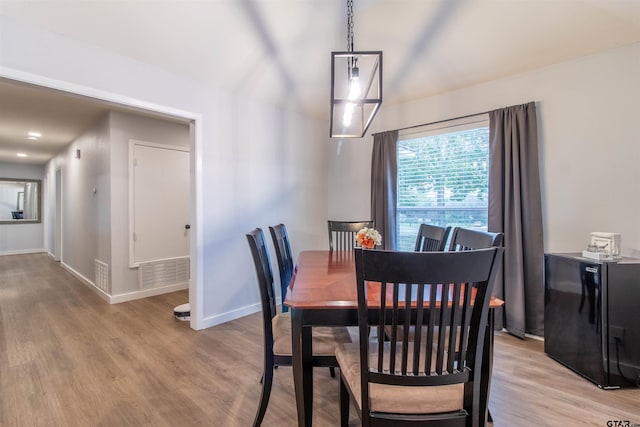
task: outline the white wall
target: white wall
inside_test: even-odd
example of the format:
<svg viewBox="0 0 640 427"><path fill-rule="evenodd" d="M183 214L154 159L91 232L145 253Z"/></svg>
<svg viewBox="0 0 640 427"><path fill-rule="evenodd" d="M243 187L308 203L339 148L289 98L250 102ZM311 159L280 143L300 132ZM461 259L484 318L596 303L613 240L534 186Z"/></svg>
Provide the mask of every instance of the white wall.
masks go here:
<svg viewBox="0 0 640 427"><path fill-rule="evenodd" d="M259 297L254 270L245 234L256 227L262 227L271 248L268 226L284 222L291 240L294 256L302 249L327 248L326 215L327 210L326 159L326 132L327 124L308 119L296 114L272 108L255 102L223 97L218 102L231 106L218 111L215 130L219 143L204 146L204 185L208 188L204 200L205 223L212 225L205 229L204 240L205 250L211 257L204 267L205 290L210 289L217 297L204 299L205 313L216 313L211 320L213 324L256 310ZM275 272L278 266L272 247L271 260Z"/></svg>
<svg viewBox="0 0 640 427"><path fill-rule="evenodd" d="M326 247L327 183L326 123L307 119L293 113L274 108L171 74L152 66L128 59L62 36L16 24L0 17L0 74L11 75L25 73L78 86L80 90L90 89L141 101L143 105L153 104L202 116L199 139L202 144L194 162L197 190L202 193L201 207L191 232L203 237L196 250L200 255L196 269L200 269L200 301L192 305L193 327L206 327L258 309L259 300L255 276L245 234L254 227L286 222L295 252L306 248Z"/></svg>
<svg viewBox="0 0 640 427"><path fill-rule="evenodd" d="M44 252L44 221L39 223L25 224L0 224L0 255L41 252ZM44 180L44 168L40 165L35 165L0 162L0 178L36 179L40 180ZM45 201L46 193L43 183L41 186L42 195L41 200Z"/></svg>
<svg viewBox="0 0 640 427"><path fill-rule="evenodd" d="M47 179L50 195L50 222L55 224L55 187L56 171L61 170L62 180L61 191L62 226L60 262L91 283L95 282L94 259L110 264L110 225L108 221L110 185L109 181L110 173L109 168L110 148L109 121L106 114L61 152L47 163ZM80 157L76 159L76 150L80 150ZM51 226L49 233L53 234L55 229ZM48 246L49 252L53 252L53 248ZM48 245L53 245L51 238Z"/></svg>
<svg viewBox="0 0 640 427"><path fill-rule="evenodd" d="M117 112L111 112L109 121L110 139L110 181L111 185L110 200L110 210L104 213L111 225L111 295L129 294L138 291L137 275L139 270L129 268L129 141L133 139L160 144L188 147L190 142L189 125Z"/></svg>
<svg viewBox="0 0 640 427"><path fill-rule="evenodd" d="M622 233L623 252L628 253L640 247L640 176L638 172L640 161L640 128L637 123L640 112L640 43L548 67L542 69L397 106L383 106L372 126L371 133L442 120L533 101L537 103L545 252L580 251L585 248L591 231L609 231ZM329 147L329 216L350 218L354 213L369 214L370 165L372 136L361 139L332 142Z"/></svg>

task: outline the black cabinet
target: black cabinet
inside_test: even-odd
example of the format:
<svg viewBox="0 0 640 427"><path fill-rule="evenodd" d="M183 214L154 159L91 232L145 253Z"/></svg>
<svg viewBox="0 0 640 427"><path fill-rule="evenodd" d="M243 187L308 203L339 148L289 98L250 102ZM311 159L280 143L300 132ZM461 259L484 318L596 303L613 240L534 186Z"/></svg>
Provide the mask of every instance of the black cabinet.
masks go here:
<svg viewBox="0 0 640 427"><path fill-rule="evenodd" d="M579 254L570 253L566 254L545 254L545 352L551 357L603 388L615 388L635 383L640 377L640 260L627 258L614 261L600 261L584 258Z"/></svg>

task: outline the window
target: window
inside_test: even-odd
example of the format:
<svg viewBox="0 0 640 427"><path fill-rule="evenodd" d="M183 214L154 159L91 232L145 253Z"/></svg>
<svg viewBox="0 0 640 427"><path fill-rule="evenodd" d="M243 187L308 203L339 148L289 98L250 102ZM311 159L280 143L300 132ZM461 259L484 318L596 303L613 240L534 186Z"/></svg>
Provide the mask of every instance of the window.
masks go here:
<svg viewBox="0 0 640 427"><path fill-rule="evenodd" d="M444 226L487 229L488 191L488 158L489 136L488 119L475 117L471 121L441 124L439 128L423 129L416 133L414 128L411 134L400 135L397 148L398 175L397 180L397 246L399 250L413 250L418 229L421 223Z"/></svg>

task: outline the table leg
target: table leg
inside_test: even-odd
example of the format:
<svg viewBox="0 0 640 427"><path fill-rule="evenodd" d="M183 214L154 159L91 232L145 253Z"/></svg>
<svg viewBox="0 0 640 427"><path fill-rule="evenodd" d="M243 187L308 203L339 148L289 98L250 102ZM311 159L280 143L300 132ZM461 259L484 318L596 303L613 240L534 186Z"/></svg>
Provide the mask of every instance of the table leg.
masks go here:
<svg viewBox="0 0 640 427"><path fill-rule="evenodd" d="M313 377L312 344L311 327L302 325L302 314L301 310L291 309L292 335L292 363L298 420L298 426L306 426L310 427L312 423L313 399Z"/></svg>

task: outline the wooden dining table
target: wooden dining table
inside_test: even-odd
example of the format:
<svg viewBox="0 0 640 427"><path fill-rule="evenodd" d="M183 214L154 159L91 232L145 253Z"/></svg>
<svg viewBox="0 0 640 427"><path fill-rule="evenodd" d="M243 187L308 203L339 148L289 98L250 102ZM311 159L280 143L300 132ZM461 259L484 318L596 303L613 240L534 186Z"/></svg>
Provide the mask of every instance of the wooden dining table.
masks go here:
<svg viewBox="0 0 640 427"><path fill-rule="evenodd" d="M298 426L312 426L313 388L312 330L313 326L354 326L358 324L358 311L355 266L353 251L302 251L300 255L284 302L291 310L293 371L298 421ZM480 377L481 391L481 424L486 425L493 354L494 311L505 304L502 300L492 297L490 304L488 328L485 338L483 360Z"/></svg>

